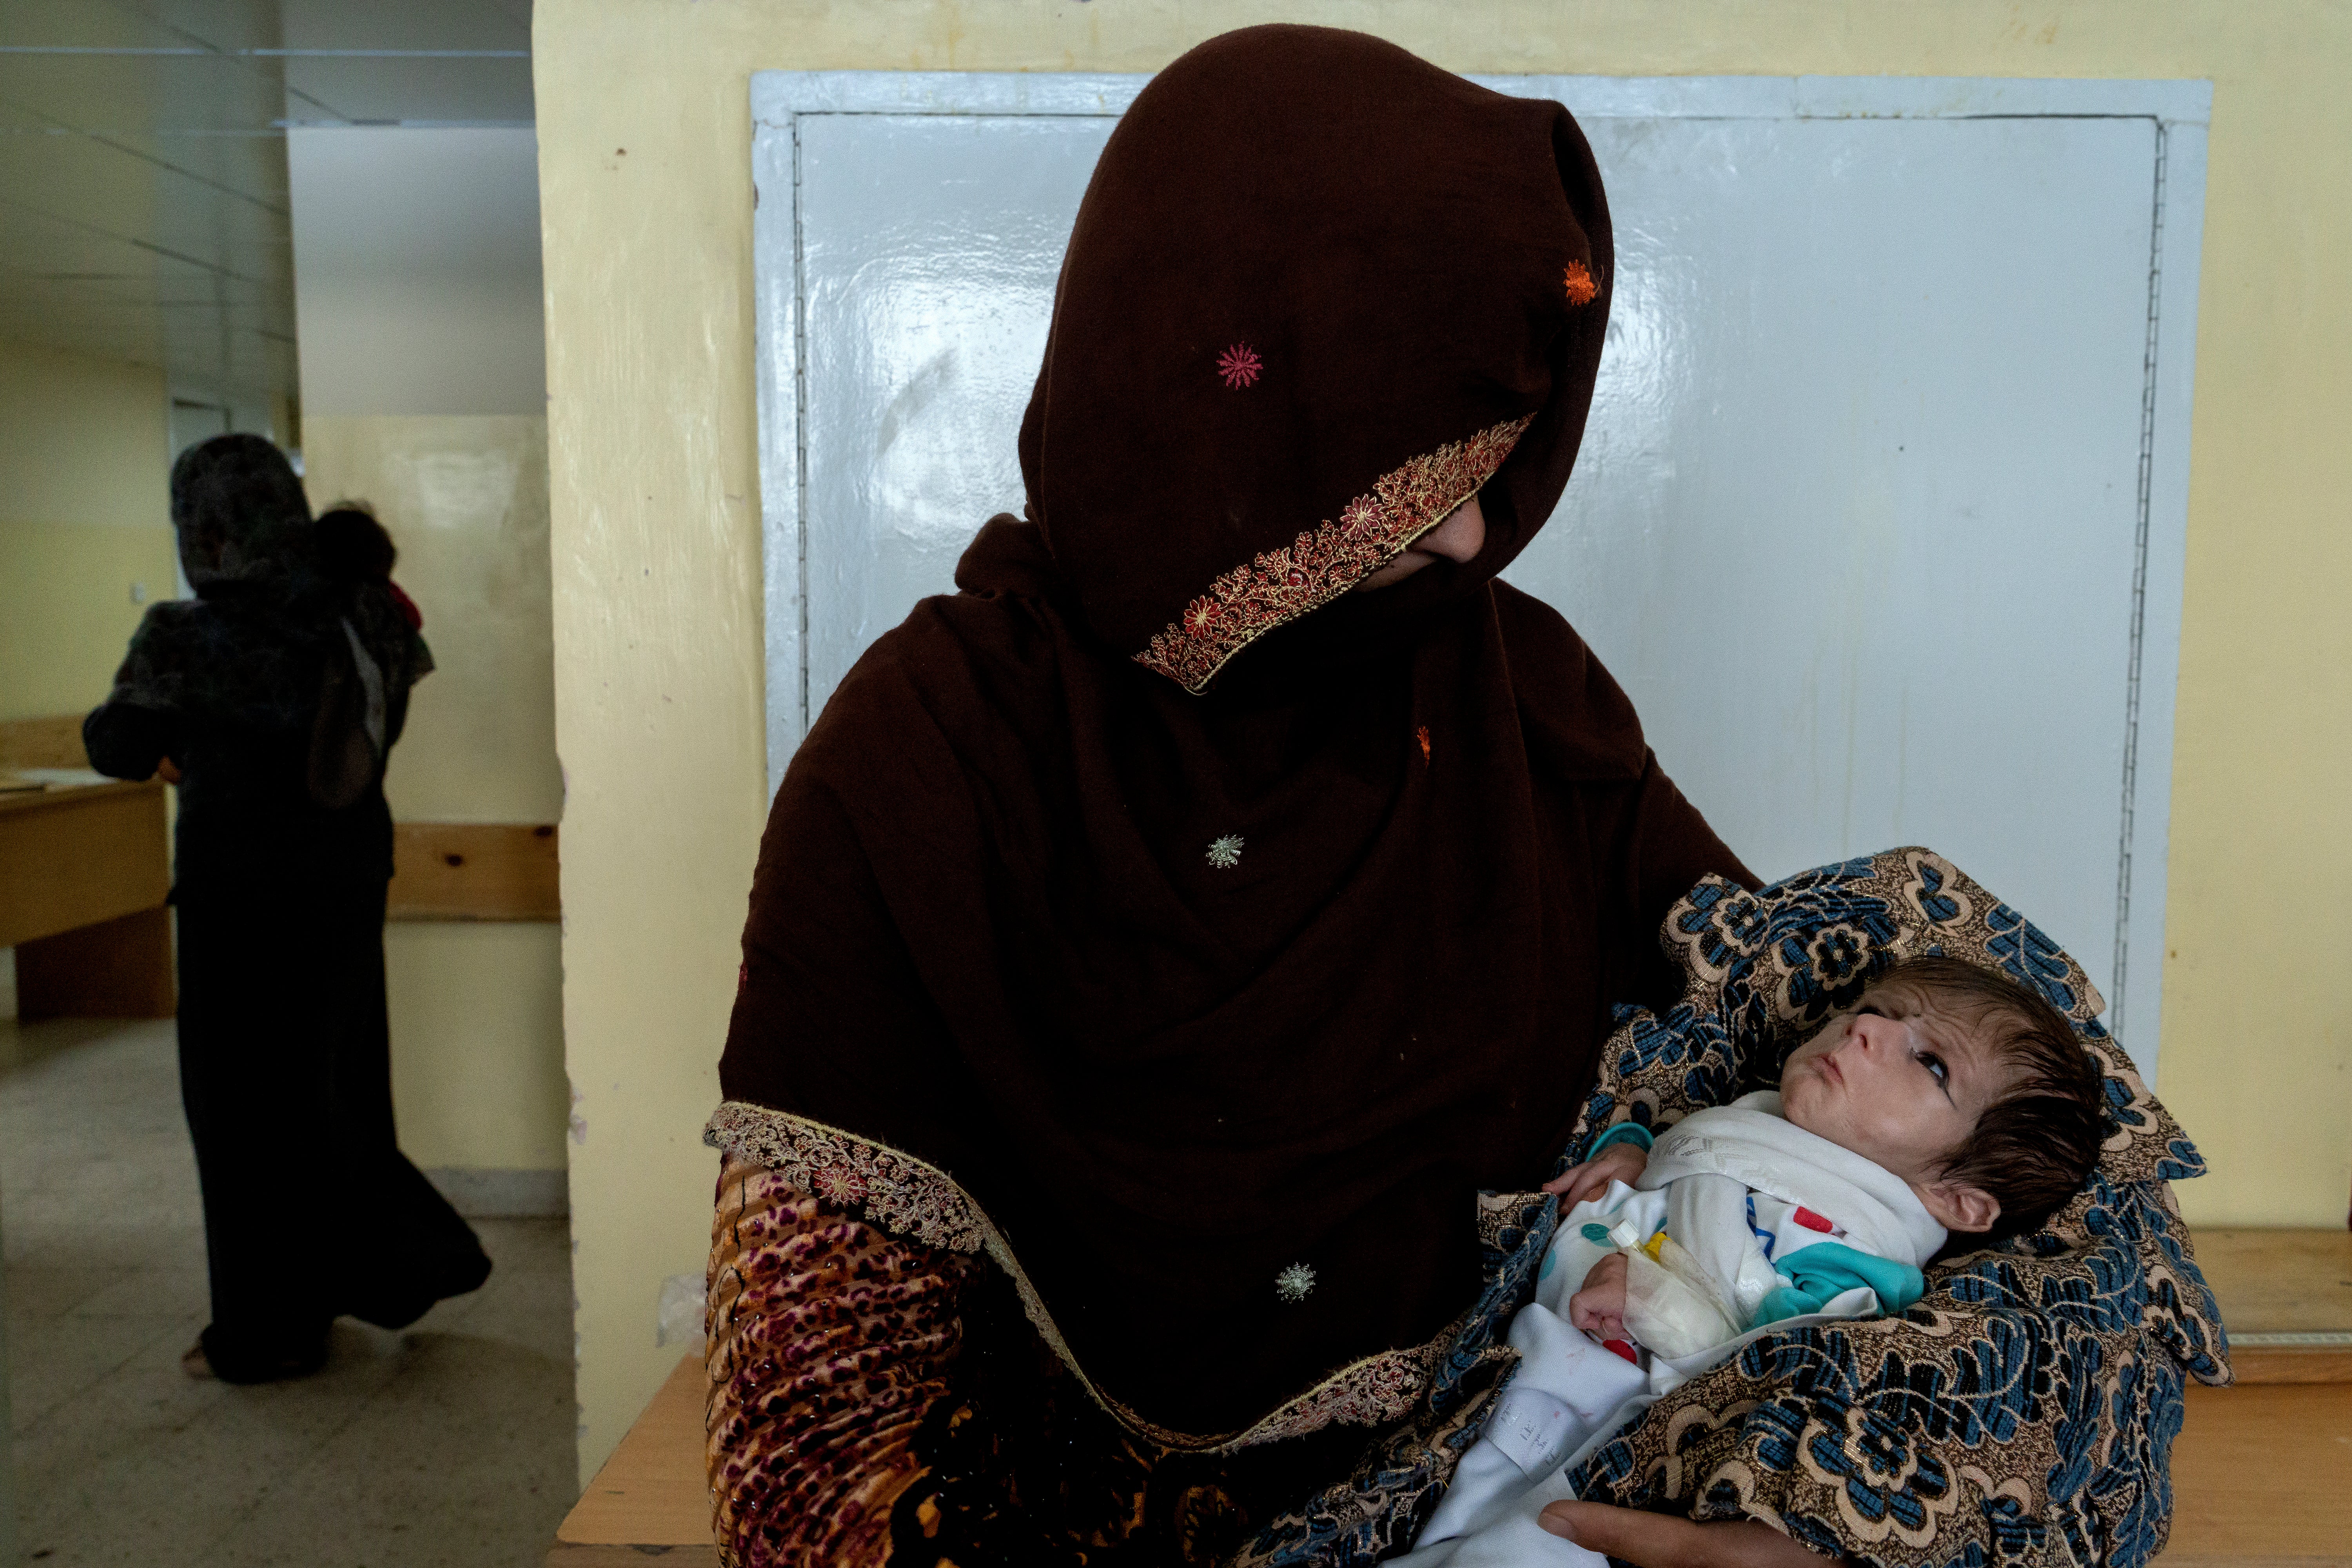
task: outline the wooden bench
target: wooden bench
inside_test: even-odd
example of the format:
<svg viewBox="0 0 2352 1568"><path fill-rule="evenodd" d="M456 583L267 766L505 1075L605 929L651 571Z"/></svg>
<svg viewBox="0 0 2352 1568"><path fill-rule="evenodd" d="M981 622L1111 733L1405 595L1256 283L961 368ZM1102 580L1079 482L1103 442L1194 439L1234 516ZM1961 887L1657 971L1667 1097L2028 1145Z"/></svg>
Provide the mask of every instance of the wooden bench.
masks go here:
<svg viewBox="0 0 2352 1568"><path fill-rule="evenodd" d="M704 1474L704 1370L699 1354L682 1359L562 1522L547 1561L548 1568L643 1568L646 1555L662 1555L665 1568L715 1568L719 1562L711 1533L711 1501Z"/></svg>
<svg viewBox="0 0 2352 1568"><path fill-rule="evenodd" d="M2236 1355L2241 1386L2189 1389L2186 1424L2171 1453L2176 1514L2161 1568L2352 1568L2352 1349L2305 1349L2254 1344ZM699 1356L689 1356L676 1369L560 1528L546 1568L641 1568L650 1555L670 1568L717 1568L703 1460L704 1379ZM2199 1254L2234 1331L2248 1334L2335 1333L2352 1340L2352 1233L2218 1229L2198 1234Z"/></svg>
<svg viewBox="0 0 2352 1568"><path fill-rule="evenodd" d="M560 920L559 827L551 824L471 824L404 822L394 825L394 874L387 891L387 919L395 921L552 921Z"/></svg>

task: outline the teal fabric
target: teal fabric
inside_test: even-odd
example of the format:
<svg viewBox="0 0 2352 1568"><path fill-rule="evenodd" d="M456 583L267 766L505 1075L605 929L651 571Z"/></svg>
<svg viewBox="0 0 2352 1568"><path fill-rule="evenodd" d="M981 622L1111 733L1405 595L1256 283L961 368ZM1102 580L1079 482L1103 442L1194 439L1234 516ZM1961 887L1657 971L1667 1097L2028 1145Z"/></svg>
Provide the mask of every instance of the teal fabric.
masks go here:
<svg viewBox="0 0 2352 1568"><path fill-rule="evenodd" d="M1883 1312L1901 1312L1925 1296L1924 1273L1916 1267L1867 1254L1833 1241L1823 1241L1796 1250L1774 1261L1778 1271L1796 1282L1775 1289L1765 1297L1749 1326L1756 1328L1793 1317L1822 1311L1837 1295L1857 1287L1866 1287L1876 1294Z"/></svg>
<svg viewBox="0 0 2352 1568"><path fill-rule="evenodd" d="M1645 1152L1653 1147L1654 1140L1648 1129L1635 1122L1624 1121L1609 1126L1596 1138L1586 1152L1585 1158L1588 1162L1596 1157L1601 1151L1613 1142L1636 1142Z"/></svg>

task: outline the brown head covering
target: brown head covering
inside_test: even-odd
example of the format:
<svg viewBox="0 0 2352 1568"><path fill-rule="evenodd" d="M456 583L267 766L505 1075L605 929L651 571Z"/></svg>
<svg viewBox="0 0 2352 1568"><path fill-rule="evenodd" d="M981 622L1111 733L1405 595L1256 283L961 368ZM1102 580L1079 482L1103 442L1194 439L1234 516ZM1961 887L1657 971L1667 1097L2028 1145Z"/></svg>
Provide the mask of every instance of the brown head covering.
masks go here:
<svg viewBox="0 0 2352 1568"><path fill-rule="evenodd" d="M1276 26L1227 35L1184 56L1144 89L1107 146L1076 226L1022 446L1031 521L993 519L964 557L956 596L928 600L867 653L835 695L786 774L761 850L722 1081L731 1107L719 1132L923 1239L990 1247L1022 1277L1034 1318L1117 1413L1163 1443L1229 1438L1348 1365L1431 1342L1477 1292L1472 1192L1547 1176L1591 1084L1610 1005L1665 974L1649 942L1666 906L1707 871L1747 874L1655 767L1625 697L1555 612L1491 580L1552 510L1573 462L1601 349L1611 258L1607 209L1585 141L1559 105L1492 94L1360 34ZM1475 492L1489 523L1485 551L1375 593L1340 596Z"/></svg>
<svg viewBox="0 0 2352 1568"><path fill-rule="evenodd" d="M1517 442L1524 451L1485 500L1489 543L1464 572L1443 571L1391 602L1391 614L1417 612L1486 583L1516 555L1558 500L1576 454L1601 348L1612 256L1606 201L1585 139L1558 104L1497 96L1364 35L1284 26L1229 34L1190 53L1140 94L1104 152L1070 240L1045 363L1021 434L1024 479L1057 567L1097 637L1195 690L1255 637L1345 592L1484 484Z"/></svg>

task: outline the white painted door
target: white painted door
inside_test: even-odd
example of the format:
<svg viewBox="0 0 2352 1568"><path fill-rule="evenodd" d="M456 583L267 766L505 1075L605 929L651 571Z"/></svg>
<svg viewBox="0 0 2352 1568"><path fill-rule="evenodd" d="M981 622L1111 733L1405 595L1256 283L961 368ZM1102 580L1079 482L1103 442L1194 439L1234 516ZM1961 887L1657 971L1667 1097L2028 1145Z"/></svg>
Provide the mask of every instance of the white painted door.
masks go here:
<svg viewBox="0 0 2352 1568"><path fill-rule="evenodd" d="M2188 365L2205 100L2185 84L1608 82L1521 79L1491 84L1567 101L1593 141L1617 224L1618 289L1593 417L1575 477L1556 515L1507 576L1567 614L1633 695L1664 765L1728 841L1768 878L1904 842L1933 845L2045 926L2099 981L2137 1058L2152 1069L2186 454ZM1013 439L1041 353L1065 237L1096 156L1139 79L767 73L754 79L771 762L776 772L851 662L922 595L949 591L954 562L981 521L1022 500Z"/></svg>

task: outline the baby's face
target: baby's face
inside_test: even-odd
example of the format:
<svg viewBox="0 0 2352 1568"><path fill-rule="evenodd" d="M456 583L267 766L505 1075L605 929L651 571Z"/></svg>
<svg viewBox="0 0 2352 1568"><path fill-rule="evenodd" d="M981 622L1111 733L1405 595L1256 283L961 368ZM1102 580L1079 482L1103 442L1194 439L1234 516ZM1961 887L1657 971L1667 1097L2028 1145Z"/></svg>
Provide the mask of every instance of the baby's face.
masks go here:
<svg viewBox="0 0 2352 1568"><path fill-rule="evenodd" d="M1918 1189L1932 1184L1941 1163L1972 1131L1982 1110L2006 1087L1998 1065L1967 1021L1938 1006L1935 998L1912 987L1893 984L1871 987L1854 1009L1833 1018L1788 1058L1780 1091L1789 1121L1888 1170Z"/></svg>

